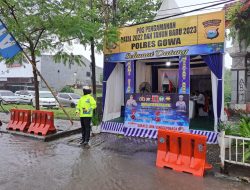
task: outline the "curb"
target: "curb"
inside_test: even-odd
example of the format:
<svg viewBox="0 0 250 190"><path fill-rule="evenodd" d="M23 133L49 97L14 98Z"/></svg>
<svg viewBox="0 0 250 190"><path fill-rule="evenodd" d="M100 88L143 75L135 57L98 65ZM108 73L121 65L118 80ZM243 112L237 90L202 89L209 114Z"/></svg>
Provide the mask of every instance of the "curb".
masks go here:
<svg viewBox="0 0 250 190"><path fill-rule="evenodd" d="M46 142L51 141L68 136L79 133L81 132L81 128L76 128L71 130L59 131L57 133L46 135L48 136L40 136L32 134L20 132L18 131L9 131L4 128L1 128L0 126L0 133L10 134L20 136L27 137L32 139Z"/></svg>
<svg viewBox="0 0 250 190"><path fill-rule="evenodd" d="M68 136L80 133L81 132L81 128L74 128L76 129L62 131L57 133L46 136L44 140L46 142L58 139L58 138L62 138Z"/></svg>
<svg viewBox="0 0 250 190"><path fill-rule="evenodd" d="M225 179L237 182L243 182L249 184L250 182L250 178L246 177L238 176L231 176L219 173L215 173L215 176L216 178Z"/></svg>

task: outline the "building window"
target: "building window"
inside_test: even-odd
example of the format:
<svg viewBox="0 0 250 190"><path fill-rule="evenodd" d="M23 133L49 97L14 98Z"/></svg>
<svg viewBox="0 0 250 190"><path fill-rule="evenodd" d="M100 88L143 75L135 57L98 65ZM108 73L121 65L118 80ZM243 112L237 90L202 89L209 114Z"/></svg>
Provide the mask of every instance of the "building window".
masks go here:
<svg viewBox="0 0 250 190"><path fill-rule="evenodd" d="M89 77L91 76L91 73L90 72L86 72L86 76Z"/></svg>

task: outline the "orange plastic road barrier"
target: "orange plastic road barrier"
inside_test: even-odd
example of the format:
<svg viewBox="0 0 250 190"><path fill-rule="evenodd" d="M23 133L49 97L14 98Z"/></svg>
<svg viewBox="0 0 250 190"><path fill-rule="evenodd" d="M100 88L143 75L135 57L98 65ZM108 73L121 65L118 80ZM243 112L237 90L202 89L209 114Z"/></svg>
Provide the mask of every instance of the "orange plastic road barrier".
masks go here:
<svg viewBox="0 0 250 190"><path fill-rule="evenodd" d="M10 120L7 126L7 130L8 129L12 130L14 127L18 122L18 110L12 109L10 113L11 113L10 118Z"/></svg>
<svg viewBox="0 0 250 190"><path fill-rule="evenodd" d="M12 109L11 112L10 120L7 126L7 129L10 130L22 131L23 132L27 130L28 129L31 122L31 111L29 110L24 110Z"/></svg>
<svg viewBox="0 0 250 190"><path fill-rule="evenodd" d="M32 112L32 121L30 126L28 130L29 133L33 133L36 135L41 135L45 136L50 133L56 132L56 129L54 125L54 114L53 112L45 111L39 111L37 110Z"/></svg>
<svg viewBox="0 0 250 190"><path fill-rule="evenodd" d="M191 173L196 176L203 176L206 169L210 169L213 167L206 163L206 136L190 134L191 133L187 133L158 129L158 147L156 165L158 167L164 167L171 168L176 171Z"/></svg>

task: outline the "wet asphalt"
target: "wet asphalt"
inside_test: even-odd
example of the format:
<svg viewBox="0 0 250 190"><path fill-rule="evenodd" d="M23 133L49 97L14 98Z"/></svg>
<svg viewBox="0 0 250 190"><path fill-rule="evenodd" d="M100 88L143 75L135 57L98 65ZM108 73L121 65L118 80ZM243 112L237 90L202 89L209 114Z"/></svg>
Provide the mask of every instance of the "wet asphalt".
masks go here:
<svg viewBox="0 0 250 190"><path fill-rule="evenodd" d="M86 149L79 145L80 135L76 135L51 142L45 142L37 141L23 137L13 136L9 134L0 134L0 190L131 190L204 190L250 190L250 185L225 179L221 179L215 178L213 174L209 173L204 177L195 177L190 174L175 172L169 169L155 168L156 152L156 142L148 140L121 137L116 135L106 134L97 135L91 139L91 149Z"/></svg>

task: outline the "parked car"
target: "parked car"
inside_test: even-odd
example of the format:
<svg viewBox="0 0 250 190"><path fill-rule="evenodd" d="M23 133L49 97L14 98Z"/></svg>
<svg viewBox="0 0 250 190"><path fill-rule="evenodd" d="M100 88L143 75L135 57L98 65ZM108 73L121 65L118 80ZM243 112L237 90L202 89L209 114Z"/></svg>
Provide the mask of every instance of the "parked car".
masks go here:
<svg viewBox="0 0 250 190"><path fill-rule="evenodd" d="M64 106L75 108L78 102L78 101L81 97L80 95L73 93L58 93L57 97L61 105Z"/></svg>
<svg viewBox="0 0 250 190"><path fill-rule="evenodd" d="M50 91L39 91L39 101L40 107L53 108L57 108L57 109L59 108L59 104L56 101L54 97ZM35 97L34 96L32 100L32 104L35 108Z"/></svg>
<svg viewBox="0 0 250 190"><path fill-rule="evenodd" d="M20 94L20 91L16 91L14 94L17 96L21 95Z"/></svg>
<svg viewBox="0 0 250 190"><path fill-rule="evenodd" d="M14 103L19 104L20 101L18 96L14 96L16 95L12 92L8 90L0 90L0 99L4 105L5 104Z"/></svg>
<svg viewBox="0 0 250 190"><path fill-rule="evenodd" d="M30 91L22 90L21 92L20 90L19 96L18 94L20 101L20 103L27 103L32 105L32 101L35 95L35 92L34 91Z"/></svg>

